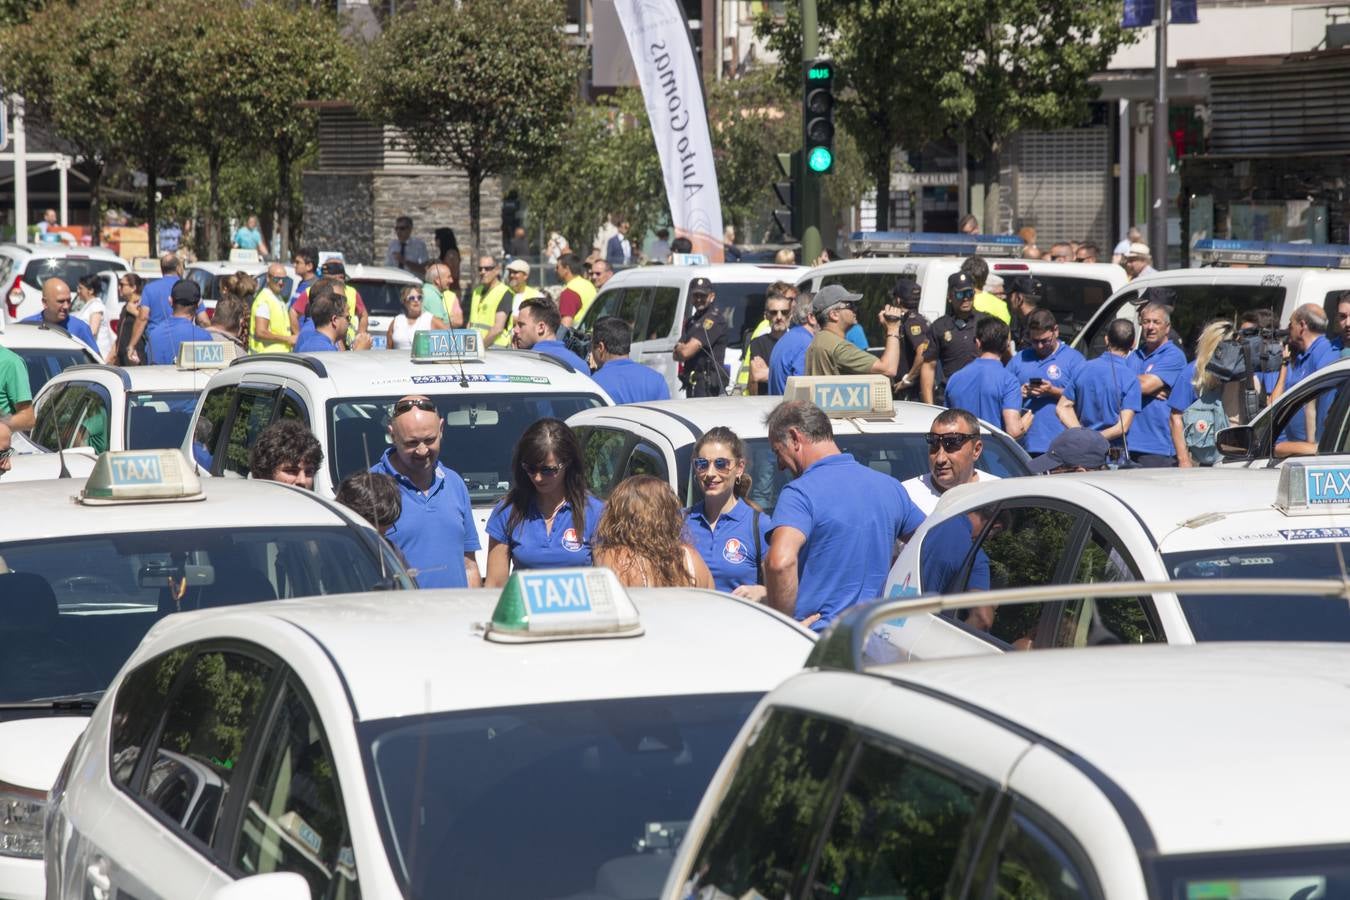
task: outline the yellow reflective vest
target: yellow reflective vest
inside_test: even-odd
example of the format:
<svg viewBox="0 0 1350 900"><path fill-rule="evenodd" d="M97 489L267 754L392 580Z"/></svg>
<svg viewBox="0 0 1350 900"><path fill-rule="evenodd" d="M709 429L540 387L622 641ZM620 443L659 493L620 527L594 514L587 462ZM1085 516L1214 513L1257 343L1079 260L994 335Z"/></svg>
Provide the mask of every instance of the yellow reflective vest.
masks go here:
<svg viewBox="0 0 1350 900"><path fill-rule="evenodd" d="M539 290L527 285L521 292L511 294L512 309L503 332L494 341L494 346L511 346L512 328L515 316L519 309L521 304L527 300L543 296Z"/></svg>
<svg viewBox="0 0 1350 900"><path fill-rule="evenodd" d="M499 281L486 291L482 285L475 287L470 297L469 324L480 330L485 338L494 326L497 309L508 289L504 282ZM502 332L506 335L509 343L509 329L510 317L508 317L508 327ZM500 339L494 342L500 344Z"/></svg>
<svg viewBox="0 0 1350 900"><path fill-rule="evenodd" d="M565 287L576 292L581 299L580 309L573 320L575 325L582 320L597 294L597 289L591 281L583 276L577 275L568 281Z"/></svg>
<svg viewBox="0 0 1350 900"><path fill-rule="evenodd" d="M255 353L286 352L291 350L291 345L281 341L260 341L253 334L254 320L261 310L266 310L269 323L268 329L272 334L290 336L292 332L289 311L286 303L278 298L270 289L265 287L256 296L251 308L249 326L250 333L249 344L251 350Z"/></svg>

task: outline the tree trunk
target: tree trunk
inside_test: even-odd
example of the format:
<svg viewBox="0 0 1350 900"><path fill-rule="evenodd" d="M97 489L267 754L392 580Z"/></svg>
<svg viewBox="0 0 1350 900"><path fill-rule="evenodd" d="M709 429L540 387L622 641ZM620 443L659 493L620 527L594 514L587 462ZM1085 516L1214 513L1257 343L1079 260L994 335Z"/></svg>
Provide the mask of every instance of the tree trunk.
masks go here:
<svg viewBox="0 0 1350 900"><path fill-rule="evenodd" d="M220 146L214 146L208 149L208 188L207 245L212 258L226 258L222 236L219 189L220 175L222 163Z"/></svg>
<svg viewBox="0 0 1350 900"><path fill-rule="evenodd" d="M96 157L91 156L89 160L91 168L91 175L89 183L90 199L91 243L94 246L101 246L102 206L102 185L104 166Z"/></svg>
<svg viewBox="0 0 1350 900"><path fill-rule="evenodd" d="M474 269L476 273L477 261L484 253L480 243L481 233L481 184L484 178L477 168L473 167L467 170L469 186L469 203L470 225L471 232L470 239L474 254Z"/></svg>
<svg viewBox="0 0 1350 900"><path fill-rule="evenodd" d="M273 248L274 258L284 260L289 259L290 248L294 240L291 230L292 215L291 162L291 151L290 140L283 134L278 137L276 151L278 170L278 207L279 211L278 236L279 247Z"/></svg>
<svg viewBox="0 0 1350 900"><path fill-rule="evenodd" d="M1001 165L1001 143L993 142L985 156L983 177L984 187L984 210L983 233L988 234L1000 234L998 224L1001 201L1000 169Z"/></svg>
<svg viewBox="0 0 1350 900"><path fill-rule="evenodd" d="M890 179L890 155L888 151L883 158L874 164L873 173L875 179L876 197L876 231L887 231L890 227L890 212L891 202Z"/></svg>
<svg viewBox="0 0 1350 900"><path fill-rule="evenodd" d="M154 256L158 254L157 247L157 197L158 165L149 165L147 169L147 218L148 248L150 255Z"/></svg>

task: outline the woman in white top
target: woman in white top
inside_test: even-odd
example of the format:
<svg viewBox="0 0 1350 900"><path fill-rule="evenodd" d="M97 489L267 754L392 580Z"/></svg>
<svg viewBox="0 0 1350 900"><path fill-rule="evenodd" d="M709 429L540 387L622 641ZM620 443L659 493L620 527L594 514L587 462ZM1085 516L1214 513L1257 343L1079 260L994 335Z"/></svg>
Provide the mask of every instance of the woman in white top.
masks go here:
<svg viewBox="0 0 1350 900"><path fill-rule="evenodd" d="M112 349L115 339L105 305L100 296L103 287L101 278L97 275L90 274L84 276L79 280L71 310L71 314L84 321L95 337L101 356L106 359Z"/></svg>
<svg viewBox="0 0 1350 900"><path fill-rule="evenodd" d="M449 327L447 323L424 310L421 286L408 284L401 292L401 301L404 312L391 320L387 332L387 348L392 349L411 349L414 332L434 329L443 330Z"/></svg>

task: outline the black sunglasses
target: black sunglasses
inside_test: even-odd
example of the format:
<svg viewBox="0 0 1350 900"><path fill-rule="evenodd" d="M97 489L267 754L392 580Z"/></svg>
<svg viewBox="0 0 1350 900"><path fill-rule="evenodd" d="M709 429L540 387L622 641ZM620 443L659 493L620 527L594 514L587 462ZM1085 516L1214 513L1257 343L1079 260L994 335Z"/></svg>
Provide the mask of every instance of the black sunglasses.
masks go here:
<svg viewBox="0 0 1350 900"><path fill-rule="evenodd" d="M415 408L429 412L436 412L437 408L434 402L429 399L423 398L408 398L396 401L393 408L393 417L397 417Z"/></svg>
<svg viewBox="0 0 1350 900"><path fill-rule="evenodd" d="M940 445L946 453L954 453L960 450L967 441L976 440L980 436L976 434L955 433L945 434L928 433L924 435L930 453L935 453Z"/></svg>
<svg viewBox="0 0 1350 900"><path fill-rule="evenodd" d="M543 465L537 466L529 464L522 464L525 471L531 476L541 475L545 477L553 477L559 474L565 469L565 465Z"/></svg>
<svg viewBox="0 0 1350 900"><path fill-rule="evenodd" d="M693 467L696 472L702 473L707 471L711 465L719 472L727 472L734 466L734 460L727 458L719 458L711 459L699 457L692 460Z"/></svg>

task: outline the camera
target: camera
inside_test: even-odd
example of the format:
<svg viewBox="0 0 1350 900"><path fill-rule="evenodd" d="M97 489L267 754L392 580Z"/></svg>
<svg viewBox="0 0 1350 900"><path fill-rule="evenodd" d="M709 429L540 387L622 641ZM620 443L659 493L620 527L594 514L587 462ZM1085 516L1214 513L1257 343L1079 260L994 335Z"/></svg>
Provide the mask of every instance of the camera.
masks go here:
<svg viewBox="0 0 1350 900"><path fill-rule="evenodd" d="M592 340L592 334L565 326L561 326L557 332L557 339L563 343L565 347L583 360L589 360Z"/></svg>
<svg viewBox="0 0 1350 900"><path fill-rule="evenodd" d="M890 322L900 322L901 317L897 315L887 314L883 313L883 317L885 321Z"/></svg>
<svg viewBox="0 0 1350 900"><path fill-rule="evenodd" d="M1248 379L1262 373L1278 372L1282 363L1284 344L1289 331L1250 327L1239 330L1233 337L1219 345L1205 369L1224 383Z"/></svg>

